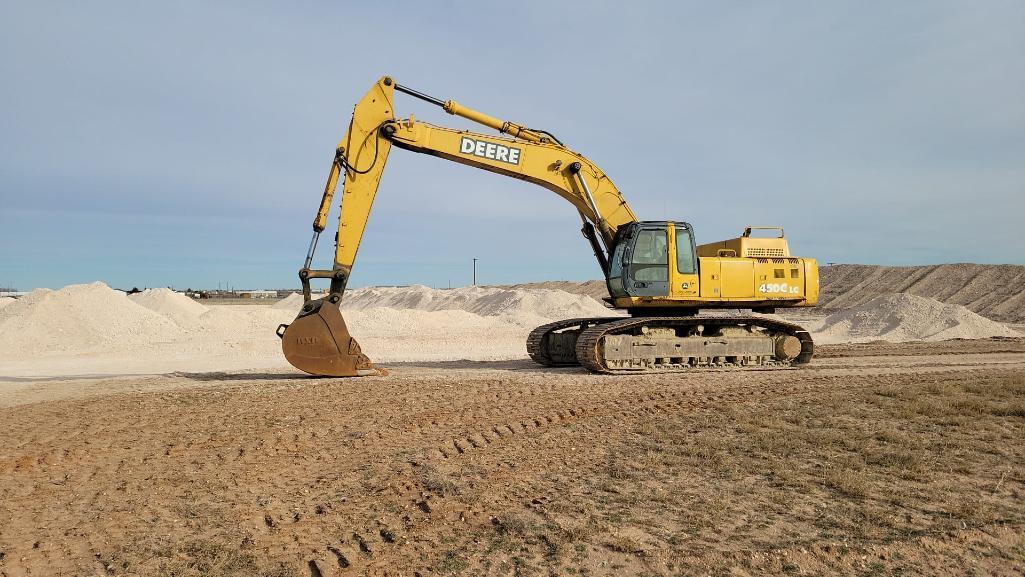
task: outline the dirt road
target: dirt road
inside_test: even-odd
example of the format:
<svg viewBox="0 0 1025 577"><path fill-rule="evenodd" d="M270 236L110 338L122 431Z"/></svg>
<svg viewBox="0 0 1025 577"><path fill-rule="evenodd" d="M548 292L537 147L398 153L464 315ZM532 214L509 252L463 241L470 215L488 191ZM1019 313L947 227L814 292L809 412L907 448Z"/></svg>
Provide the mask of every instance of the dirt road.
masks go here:
<svg viewBox="0 0 1025 577"><path fill-rule="evenodd" d="M388 377L319 381L291 373L187 374L107 379L0 383L0 575L515 575L712 574L735 575L850 573L1015 574L1025 569L1025 339L900 345L875 344L827 347L809 369L623 377L596 376L577 370L542 370L528 362L392 365Z"/></svg>

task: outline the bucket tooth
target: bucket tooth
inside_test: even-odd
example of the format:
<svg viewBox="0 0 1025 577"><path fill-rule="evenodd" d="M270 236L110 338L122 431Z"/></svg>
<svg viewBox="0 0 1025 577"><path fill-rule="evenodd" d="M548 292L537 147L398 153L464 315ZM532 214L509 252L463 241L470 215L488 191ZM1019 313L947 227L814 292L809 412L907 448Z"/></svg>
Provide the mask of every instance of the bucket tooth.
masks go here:
<svg viewBox="0 0 1025 577"><path fill-rule="evenodd" d="M336 377L362 376L379 374L368 357L362 353L358 342L350 335L338 305L326 298L306 302L295 320L290 325L279 325L277 332L282 341L282 348L285 358L296 368L313 375Z"/></svg>

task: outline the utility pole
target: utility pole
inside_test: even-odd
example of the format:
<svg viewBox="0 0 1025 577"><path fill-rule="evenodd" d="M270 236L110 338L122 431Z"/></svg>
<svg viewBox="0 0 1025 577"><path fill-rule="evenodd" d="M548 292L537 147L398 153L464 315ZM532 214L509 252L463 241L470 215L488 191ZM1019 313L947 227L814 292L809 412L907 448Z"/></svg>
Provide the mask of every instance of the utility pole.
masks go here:
<svg viewBox="0 0 1025 577"><path fill-rule="evenodd" d="M476 263L478 260L478 258L473 258L473 286L476 286Z"/></svg>

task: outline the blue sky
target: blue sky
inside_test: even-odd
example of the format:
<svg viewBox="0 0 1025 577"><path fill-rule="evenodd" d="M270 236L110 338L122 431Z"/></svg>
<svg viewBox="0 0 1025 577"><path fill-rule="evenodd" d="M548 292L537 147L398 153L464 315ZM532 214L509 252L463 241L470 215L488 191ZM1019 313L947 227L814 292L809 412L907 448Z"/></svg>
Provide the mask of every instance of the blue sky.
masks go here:
<svg viewBox="0 0 1025 577"><path fill-rule="evenodd" d="M734 236L747 224L785 225L794 252L829 262L908 264L963 262L1025 263L1021 231L1025 189L1025 2L828 2L502 3L6 2L0 8L0 283L25 288L101 280L117 286L293 287L330 160L356 101L381 74L443 99L451 99L508 120L546 128L605 169L642 219L687 220L702 243ZM390 159L353 275L353 284L469 284L471 258L479 258L478 279L487 283L600 277L571 206L543 188L397 149ZM452 126L470 125L411 98L399 96L398 113Z"/></svg>

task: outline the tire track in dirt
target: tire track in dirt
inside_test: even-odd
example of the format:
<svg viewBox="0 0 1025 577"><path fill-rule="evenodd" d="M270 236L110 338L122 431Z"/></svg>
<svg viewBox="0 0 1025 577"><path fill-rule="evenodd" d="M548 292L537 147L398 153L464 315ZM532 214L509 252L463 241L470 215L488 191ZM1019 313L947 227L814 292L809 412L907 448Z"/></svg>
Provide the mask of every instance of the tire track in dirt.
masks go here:
<svg viewBox="0 0 1025 577"><path fill-rule="evenodd" d="M456 435L428 454L428 458L454 459L481 450L494 449L555 425L564 425L584 420L610 416L626 419L663 413L700 410L712 410L723 406L795 396L802 396L825 390L845 389L878 386L893 378L919 378L916 370L900 373L887 373L881 382L882 375L860 375L846 377L838 388L838 376L815 376L803 379L803 383L772 387L762 385L736 386L709 391L694 389L679 391L659 391L628 394L587 404L566 405L547 405L523 418L497 422L485 420L468 426L469 434ZM964 378L966 370L938 370L926 373L932 378L947 380ZM1007 376L1021 373L1003 368L991 368L985 372L996 376ZM947 366L963 367L964 365L952 364ZM979 375L973 371L972 379Z"/></svg>
<svg viewBox="0 0 1025 577"><path fill-rule="evenodd" d="M491 472L486 482L477 489L484 494L504 495L489 502L487 508L500 510L504 507L519 510L524 507L542 512L546 504L559 496L557 483L546 477L552 471L567 471L571 476L601 469L607 456L602 446L593 444L594 439L617 436L644 418L672 412L693 412L715 410L727 404L767 403L786 398L814 398L825 392L876 387L897 387L923 381L912 373L908 374L859 377L840 383L834 378L822 378L806 386L796 386L770 391L762 389L729 391L722 394L697 394L667 395L669 402L659 402L649 399L649 403L624 411L586 412L573 424L575 428L545 427L519 433L507 446L495 445L487 447L496 451L463 452L442 462L459 468L459 460L484 458L489 463L501 462L507 457L516 458L516 469L499 468ZM944 383L976 383L980 377L1021 377L1021 371L997 369L976 373L949 371L929 375L929 379Z"/></svg>
<svg viewBox="0 0 1025 577"><path fill-rule="evenodd" d="M603 377L573 372L508 375L501 372L455 371L422 377L414 371L350 386L351 381L306 381L299 384L233 381L224 386L117 395L0 410L11 426L0 433L0 502L19 512L19 524L0 531L0 547L22 531L44 543L25 558L45 553L58 570L61 557L87 560L135 530L144 519L180 519L196 496L220 494L225 516L239 519L260 554L301 569L302 574L373 573L437 546L437 531L459 531L464 513L474 523L486 523L488 510L423 478L430 465L447 474L471 468L484 476L471 490L497 503L543 503L553 486L543 478L549 471L593 470L606 458L601 438L620 434L645 417L814 396L828 390L935 380L973 380L983 376L1021 376L1023 363L999 364L992 358L949 363L930 372L917 365L878 364L875 356L820 370L729 372L649 377ZM129 507L136 512L130 519L106 520L107 539L61 537L60 523L89 528L99 514L112 515ZM158 525L144 529L183 536L181 526ZM31 519L63 519L46 529L32 525ZM32 488L36 496L20 493L17 487ZM361 493L368 504L354 502Z"/></svg>

